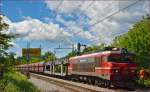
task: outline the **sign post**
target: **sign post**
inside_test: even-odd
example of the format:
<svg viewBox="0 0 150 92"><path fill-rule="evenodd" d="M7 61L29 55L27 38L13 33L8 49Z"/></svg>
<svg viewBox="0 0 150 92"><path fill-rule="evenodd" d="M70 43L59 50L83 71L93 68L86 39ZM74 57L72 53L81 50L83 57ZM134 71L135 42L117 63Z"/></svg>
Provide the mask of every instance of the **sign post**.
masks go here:
<svg viewBox="0 0 150 92"><path fill-rule="evenodd" d="M25 56L28 62L30 59L30 57L33 57L31 56L36 57L40 57L41 55L41 48L23 48L22 51L22 56Z"/></svg>
<svg viewBox="0 0 150 92"><path fill-rule="evenodd" d="M29 49L30 45L31 44L27 43L27 51L26 56L28 67L27 76L28 80L30 78L29 69L30 56Z"/></svg>
<svg viewBox="0 0 150 92"><path fill-rule="evenodd" d="M30 78L29 70L29 66L30 58L33 57L40 57L41 55L41 48L30 48L30 44L28 42L27 47L28 48L22 48L22 56L25 57L27 62L28 68L26 72L27 73L27 77Z"/></svg>

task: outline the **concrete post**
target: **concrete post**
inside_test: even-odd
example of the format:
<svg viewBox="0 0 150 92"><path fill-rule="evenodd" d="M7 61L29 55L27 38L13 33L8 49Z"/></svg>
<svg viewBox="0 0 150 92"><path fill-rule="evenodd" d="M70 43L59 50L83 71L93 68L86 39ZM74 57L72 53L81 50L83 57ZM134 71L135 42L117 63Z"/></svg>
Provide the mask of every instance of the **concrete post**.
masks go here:
<svg viewBox="0 0 150 92"><path fill-rule="evenodd" d="M49 71L51 74L51 65L49 65Z"/></svg>
<svg viewBox="0 0 150 92"><path fill-rule="evenodd" d="M50 74L52 74L52 65L50 63Z"/></svg>
<svg viewBox="0 0 150 92"><path fill-rule="evenodd" d="M66 64L65 67L66 70L65 71L66 75L68 75L68 64Z"/></svg>
<svg viewBox="0 0 150 92"><path fill-rule="evenodd" d="M38 65L38 73L39 71L39 63Z"/></svg>
<svg viewBox="0 0 150 92"><path fill-rule="evenodd" d="M63 61L61 64L61 74L63 77Z"/></svg>
<svg viewBox="0 0 150 92"><path fill-rule="evenodd" d="M55 64L53 62L53 74L55 74Z"/></svg>

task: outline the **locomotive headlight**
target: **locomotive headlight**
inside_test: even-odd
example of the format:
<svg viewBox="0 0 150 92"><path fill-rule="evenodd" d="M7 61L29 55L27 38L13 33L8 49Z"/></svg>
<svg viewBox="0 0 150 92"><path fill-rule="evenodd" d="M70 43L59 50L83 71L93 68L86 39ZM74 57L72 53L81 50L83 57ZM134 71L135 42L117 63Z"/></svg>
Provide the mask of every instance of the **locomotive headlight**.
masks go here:
<svg viewBox="0 0 150 92"><path fill-rule="evenodd" d="M115 70L116 73L120 72L118 71L120 70Z"/></svg>
<svg viewBox="0 0 150 92"><path fill-rule="evenodd" d="M136 70L131 70L132 73L136 72L134 71Z"/></svg>
<svg viewBox="0 0 150 92"><path fill-rule="evenodd" d="M120 71L116 69L112 71L114 71L114 73L118 73Z"/></svg>

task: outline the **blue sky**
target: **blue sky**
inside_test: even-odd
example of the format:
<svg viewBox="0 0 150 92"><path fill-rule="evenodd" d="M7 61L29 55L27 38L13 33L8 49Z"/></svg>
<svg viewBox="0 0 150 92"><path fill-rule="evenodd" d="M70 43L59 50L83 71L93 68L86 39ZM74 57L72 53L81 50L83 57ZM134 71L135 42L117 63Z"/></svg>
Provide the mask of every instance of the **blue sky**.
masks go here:
<svg viewBox="0 0 150 92"><path fill-rule="evenodd" d="M130 27L143 16L147 14L148 12L148 2L146 1L139 2L130 8L119 13L107 19L101 23L96 24L98 25L90 26L93 24L111 14L117 11L121 8L125 7L134 2L124 1L120 2L118 6L118 1L94 1L96 2L88 1L62 1L36 0L38 1L32 0L2 0L0 5L2 13L3 14L5 15L5 20L10 26L9 33L16 33L21 35L17 38L11 43L15 45L9 50L17 53L17 55L21 55L21 48L25 48L27 42L30 42L30 47L38 47L42 46L43 53L44 52L49 51L53 51L54 48L58 47L59 44L63 47L71 47L71 45L80 42L84 44L91 45L97 45L103 43L110 44L115 37L119 35L127 32L129 27ZM55 52L58 57L61 57L65 55L72 50L60 50ZM117 7L121 5L123 7Z"/></svg>
<svg viewBox="0 0 150 92"><path fill-rule="evenodd" d="M40 20L41 21L45 23L50 22L50 21L54 23L59 24L59 26L64 27L63 23L60 22L55 19L57 15L58 14L62 16L65 21L76 21L77 18L78 20L78 15L77 17L76 13L72 13L68 15L68 14L63 13L59 13L54 10L52 10L48 9L48 8L44 2L45 1L40 0L35 2L36 1L30 2L32 1L27 1L23 0L25 1L13 0L4 0L6 1L2 1L2 13L6 16L13 22L19 22L24 20L26 18L24 17L29 17ZM35 40L30 41L22 39L18 39L14 41L16 42L14 43L19 44L20 47L25 48L27 44L25 43L30 42L30 47L40 47L40 44L42 47L44 52L48 50L47 49L52 51L53 49L53 48L57 47L57 46L62 43L55 43L50 44L51 42L44 40L46 41L33 41ZM9 51L16 51L16 50L16 48L13 48ZM62 55L64 51L62 51L60 55L60 56ZM84 25L84 29L87 29L88 27L86 28ZM49 20L46 20L46 18L49 18ZM61 51L56 51L56 53L59 52ZM81 15L85 17L87 16ZM17 50L19 50L20 53L20 49L18 49ZM71 45L67 46L70 47L70 46ZM66 51L65 52L66 54Z"/></svg>

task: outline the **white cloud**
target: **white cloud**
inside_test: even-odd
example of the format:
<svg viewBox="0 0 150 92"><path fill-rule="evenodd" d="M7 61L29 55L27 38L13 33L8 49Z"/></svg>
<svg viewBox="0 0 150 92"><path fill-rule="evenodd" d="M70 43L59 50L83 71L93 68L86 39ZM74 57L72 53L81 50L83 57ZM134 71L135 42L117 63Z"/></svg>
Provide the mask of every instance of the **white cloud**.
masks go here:
<svg viewBox="0 0 150 92"><path fill-rule="evenodd" d="M90 31L85 31L81 28L75 25L75 24L71 22L69 23L67 24L69 25L66 24L69 30L75 38L76 36L81 38L84 39L91 41L96 38L96 37L89 32Z"/></svg>
<svg viewBox="0 0 150 92"><path fill-rule="evenodd" d="M53 42L61 42L62 39L69 42L69 37L71 36L70 33L66 32L65 31L65 30L59 27L59 25L51 23L44 23L41 21L37 19L33 19L29 17L22 21L18 22L12 22L8 19L5 16L6 23L8 23L10 25L9 30L7 33L15 33L21 35L18 37L23 38L24 38L28 40L45 40Z"/></svg>
<svg viewBox="0 0 150 92"><path fill-rule="evenodd" d="M58 14L56 18L57 20L58 21L62 23L66 26L68 31L72 36L73 37L79 37L83 39L89 40L90 41L96 39L96 37L88 31L84 31L82 27L83 26L78 26L78 23L77 25L75 21L66 21L59 15Z"/></svg>
<svg viewBox="0 0 150 92"><path fill-rule="evenodd" d="M69 15L70 14L73 12L79 14L77 13L81 12L91 20L87 21L83 22L84 21L78 21L80 22L76 23L73 21L66 21L59 17L58 16L58 20L64 24L72 31L69 32L75 33L79 32L78 36L83 37L86 39L92 40L96 42L94 43L99 43L104 42L108 44L111 43L115 36L122 34L128 31L128 28L143 16L145 16L147 12L148 14L148 1L144 0L138 2L137 4L133 5L125 10L120 12L109 18L101 22L94 26L88 31L84 31L84 30L81 26L77 25L81 23L86 23L91 25L95 23L100 20L101 20L107 16L112 14L120 9L122 9L133 3L137 1L138 0L124 1L126 0L122 1L119 2L114 0L104 1L89 1L83 0L85 1L45 1L45 2L49 8L57 11L58 12L65 13ZM80 14L77 16L81 16Z"/></svg>
<svg viewBox="0 0 150 92"><path fill-rule="evenodd" d="M23 54L21 53L22 47L20 47L20 45L13 40L14 41L12 41L8 43L12 45L13 46L9 48L8 52L15 52L16 53L16 57L21 56Z"/></svg>
<svg viewBox="0 0 150 92"><path fill-rule="evenodd" d="M37 19L34 19L30 17L24 17L24 20L19 22L11 22L9 19L5 18L5 22L6 20L9 25L10 23L10 31L8 31L8 32L21 34L19 36L28 40L46 40L52 42L62 42L62 40L64 40L70 42L71 39L76 37L91 41L91 42L100 43L104 42L108 44L112 42L113 38L121 33L121 34L127 32L128 28L139 19L140 19L141 16L145 15L148 11L147 6L148 8L147 2L140 2L136 5L133 6L126 10L122 11L119 13L92 27L89 27L88 31L83 29L83 24L88 24L89 26L96 22L113 13L119 10L119 8L123 8L132 3L134 2L124 1L120 1L120 4L119 2L110 0L110 1L61 1L45 1L49 9L57 9L59 13L57 15L55 20L61 23L66 26L63 28L59 26L59 23L55 24L51 22L50 18L46 17L43 19L47 22L45 23ZM81 18L74 20L66 20L61 16L75 16L71 14L76 12L76 16L77 16ZM88 20L81 16L86 16L89 18ZM63 13L66 15L61 15L61 13Z"/></svg>
<svg viewBox="0 0 150 92"><path fill-rule="evenodd" d="M72 12L81 4L83 4L81 2L83 1L68 1L62 0L54 1L50 1L46 0L45 2L47 3L48 8L52 9L56 9L62 12Z"/></svg>

